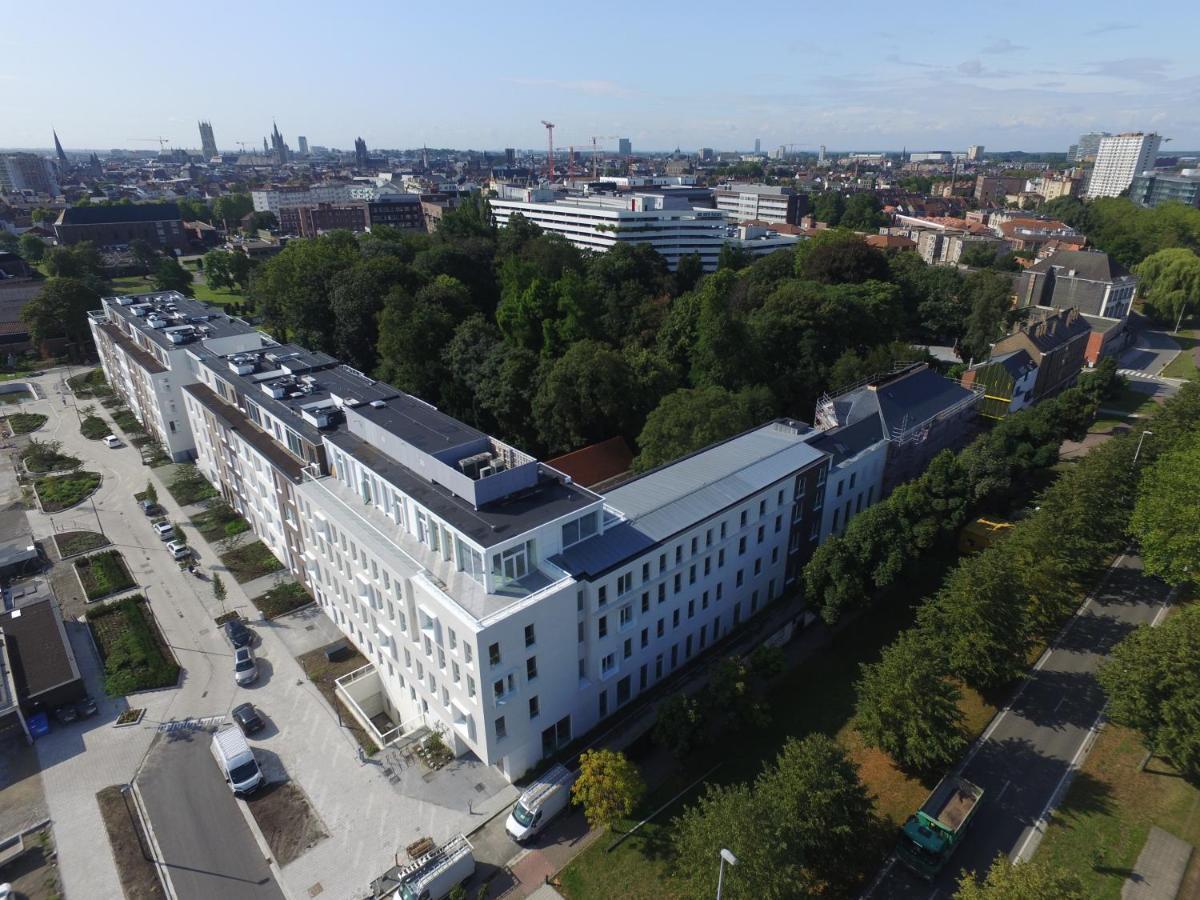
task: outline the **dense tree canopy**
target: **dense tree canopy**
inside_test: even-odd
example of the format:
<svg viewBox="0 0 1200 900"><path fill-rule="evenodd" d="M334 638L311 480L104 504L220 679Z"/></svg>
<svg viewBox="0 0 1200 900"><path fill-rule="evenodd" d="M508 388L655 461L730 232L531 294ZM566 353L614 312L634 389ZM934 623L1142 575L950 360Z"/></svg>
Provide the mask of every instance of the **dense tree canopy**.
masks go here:
<svg viewBox="0 0 1200 900"><path fill-rule="evenodd" d="M1146 571L1177 587L1200 582L1200 504L1197 500L1196 490L1200 480L1200 433L1185 445L1161 457L1143 474L1132 519L1132 531L1139 542Z"/></svg>
<svg viewBox="0 0 1200 900"><path fill-rule="evenodd" d="M1139 292L1146 302L1146 310L1161 322L1173 327L1187 309L1196 314L1200 300L1200 257L1193 249L1181 248L1159 250L1136 266L1135 270L1140 279Z"/></svg>
<svg viewBox="0 0 1200 900"><path fill-rule="evenodd" d="M54 277L47 280L37 295L24 306L21 313L22 319L29 328L32 343L37 346L52 338L66 338L72 342L90 343L90 332L87 317L87 311L100 307L100 292L86 280L64 277Z"/></svg>

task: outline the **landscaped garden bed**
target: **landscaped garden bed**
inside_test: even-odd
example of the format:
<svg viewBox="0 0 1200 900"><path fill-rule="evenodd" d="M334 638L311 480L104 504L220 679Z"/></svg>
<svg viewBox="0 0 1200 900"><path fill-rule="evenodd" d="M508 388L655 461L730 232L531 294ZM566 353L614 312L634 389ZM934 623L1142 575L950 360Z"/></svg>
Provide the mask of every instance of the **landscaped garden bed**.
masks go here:
<svg viewBox="0 0 1200 900"><path fill-rule="evenodd" d="M96 389L109 389L102 369L97 368L67 379L67 386L80 398L86 398L97 396Z"/></svg>
<svg viewBox="0 0 1200 900"><path fill-rule="evenodd" d="M111 433L111 428L106 421L97 416L89 415L83 419L80 428L82 435L90 440L98 440L106 436Z"/></svg>
<svg viewBox="0 0 1200 900"><path fill-rule="evenodd" d="M56 512L67 509L81 502L95 492L101 482L101 477L98 473L83 471L66 475L47 476L35 480L34 486L43 510L47 512Z"/></svg>
<svg viewBox="0 0 1200 900"><path fill-rule="evenodd" d="M336 694L335 680L366 665L368 660L354 648L350 647L347 653L332 661L325 654L331 645L308 652L296 658L307 676L329 704L338 714L341 724L350 731L363 749L369 754L375 754L379 748Z"/></svg>
<svg viewBox="0 0 1200 900"><path fill-rule="evenodd" d="M131 800L124 795L121 786L115 785L105 788L95 795L102 817L124 896L143 898L147 900L166 900L153 859L142 848L149 846L138 819L131 812Z"/></svg>
<svg viewBox="0 0 1200 900"><path fill-rule="evenodd" d="M280 585L250 600L266 619L272 619L286 614L313 602L313 598L300 583L293 582Z"/></svg>
<svg viewBox="0 0 1200 900"><path fill-rule="evenodd" d="M157 627L144 597L137 595L119 601L90 608L85 614L104 665L106 692L111 696L121 696L138 691L172 686L178 681L179 669Z"/></svg>
<svg viewBox="0 0 1200 900"><path fill-rule="evenodd" d="M110 544L109 540L105 535L94 532L80 530L59 533L54 535L54 541L60 558L63 559L100 549Z"/></svg>
<svg viewBox="0 0 1200 900"><path fill-rule="evenodd" d="M180 466L168 486L168 490L179 504L185 506L218 496L216 489L208 482L195 465L186 464Z"/></svg>
<svg viewBox="0 0 1200 900"><path fill-rule="evenodd" d="M262 541L254 541L229 551L220 557L221 561L229 570L238 583L244 583L254 579L283 569L283 565Z"/></svg>
<svg viewBox="0 0 1200 900"><path fill-rule="evenodd" d="M56 441L43 441L31 440L21 457L27 471L34 474L43 474L73 469L81 464L79 459L61 452L61 444Z"/></svg>
<svg viewBox="0 0 1200 900"><path fill-rule="evenodd" d="M74 565L88 601L93 601L136 586L119 551L113 549L77 560Z"/></svg>
<svg viewBox="0 0 1200 900"><path fill-rule="evenodd" d="M134 414L129 409L124 409L114 413L113 418L114 423L125 433L131 435L137 435L145 433L145 430Z"/></svg>
<svg viewBox="0 0 1200 900"><path fill-rule="evenodd" d="M6 421L11 432L15 435L28 434L42 427L47 420L47 416L39 414L25 413L17 413L7 417Z"/></svg>
<svg viewBox="0 0 1200 900"><path fill-rule="evenodd" d="M250 529L249 523L228 504L222 500L214 500L205 511L192 518L191 523L207 541L214 542L242 534Z"/></svg>

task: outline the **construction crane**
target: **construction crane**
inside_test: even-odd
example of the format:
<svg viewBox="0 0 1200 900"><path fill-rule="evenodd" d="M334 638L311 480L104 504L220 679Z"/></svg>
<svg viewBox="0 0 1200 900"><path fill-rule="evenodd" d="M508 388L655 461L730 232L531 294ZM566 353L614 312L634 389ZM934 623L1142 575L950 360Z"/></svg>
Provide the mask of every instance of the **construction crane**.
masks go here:
<svg viewBox="0 0 1200 900"><path fill-rule="evenodd" d="M548 139L548 156L547 163L548 181L553 184L554 178L554 149L553 134L554 124L542 119L541 124L547 129Z"/></svg>
<svg viewBox="0 0 1200 900"><path fill-rule="evenodd" d="M600 157L600 152L598 146L598 141L611 140L619 140L621 136L592 136L591 138L593 149L593 179L598 181L598 165Z"/></svg>
<svg viewBox="0 0 1200 900"><path fill-rule="evenodd" d="M152 138L128 139L138 142L152 143L157 142L160 147L160 154L165 153L165 148L170 139L159 136L160 137Z"/></svg>

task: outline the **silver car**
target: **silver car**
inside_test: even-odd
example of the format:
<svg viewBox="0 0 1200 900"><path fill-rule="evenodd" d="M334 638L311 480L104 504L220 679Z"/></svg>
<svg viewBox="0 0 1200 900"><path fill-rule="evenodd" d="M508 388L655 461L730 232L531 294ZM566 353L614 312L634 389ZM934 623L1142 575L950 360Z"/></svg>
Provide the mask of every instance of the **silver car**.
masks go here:
<svg viewBox="0 0 1200 900"><path fill-rule="evenodd" d="M258 671L256 661L252 649L248 647L242 647L235 651L234 664L235 681L239 685L247 685L252 683L258 678Z"/></svg>

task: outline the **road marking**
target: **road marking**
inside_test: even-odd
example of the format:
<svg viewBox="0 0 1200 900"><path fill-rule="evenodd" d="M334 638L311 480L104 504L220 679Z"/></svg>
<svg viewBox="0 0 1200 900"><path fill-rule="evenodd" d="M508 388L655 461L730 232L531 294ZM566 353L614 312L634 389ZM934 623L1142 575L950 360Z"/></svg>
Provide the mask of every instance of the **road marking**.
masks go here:
<svg viewBox="0 0 1200 900"><path fill-rule="evenodd" d="M163 733L186 729L190 730L211 728L220 724L225 719L224 714L204 717L189 718L160 723L157 730Z"/></svg>
<svg viewBox="0 0 1200 900"><path fill-rule="evenodd" d="M896 858L893 854L888 859L874 881L866 891L862 895L861 900L866 900L872 896L879 886L888 876L896 863Z"/></svg>
<svg viewBox="0 0 1200 900"><path fill-rule="evenodd" d="M1006 780L1003 786L998 794L997 794L994 802L999 803L1000 801L1011 784L1011 780Z"/></svg>
<svg viewBox="0 0 1200 900"><path fill-rule="evenodd" d="M1057 713L1059 709L1065 701L1067 697L1063 696L1059 701L1054 708L1052 715Z"/></svg>

